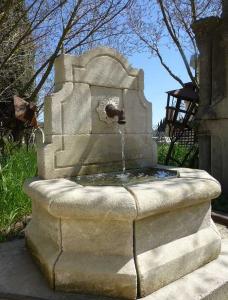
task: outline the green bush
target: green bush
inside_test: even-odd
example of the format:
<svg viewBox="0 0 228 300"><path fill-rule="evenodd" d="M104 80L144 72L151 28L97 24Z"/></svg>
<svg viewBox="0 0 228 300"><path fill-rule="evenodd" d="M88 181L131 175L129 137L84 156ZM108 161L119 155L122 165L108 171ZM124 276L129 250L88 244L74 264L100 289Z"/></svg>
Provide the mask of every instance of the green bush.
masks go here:
<svg viewBox="0 0 228 300"><path fill-rule="evenodd" d="M174 147L173 156L174 160L170 161L169 165L176 166L180 166L178 162L182 162L185 158L189 151L189 147L184 146L177 144L175 144ZM169 145L167 144L159 144L158 147L158 163L161 164L165 164L165 160L169 149ZM197 166L193 166L192 163L191 159L192 159L194 153L191 153L188 158L188 159L183 165L183 167L195 167Z"/></svg>
<svg viewBox="0 0 228 300"><path fill-rule="evenodd" d="M10 155L4 156L0 156L0 241L5 239L5 237L10 231L11 226L22 219L25 216L31 214L31 201L25 194L22 190L22 186L26 178L33 177L36 173L37 166L36 163L36 154L34 149L29 149L28 151L23 147L16 150Z"/></svg>
<svg viewBox="0 0 228 300"><path fill-rule="evenodd" d="M165 163L165 159L168 152L169 146L168 144L159 144L158 147L158 162L159 164L163 164Z"/></svg>

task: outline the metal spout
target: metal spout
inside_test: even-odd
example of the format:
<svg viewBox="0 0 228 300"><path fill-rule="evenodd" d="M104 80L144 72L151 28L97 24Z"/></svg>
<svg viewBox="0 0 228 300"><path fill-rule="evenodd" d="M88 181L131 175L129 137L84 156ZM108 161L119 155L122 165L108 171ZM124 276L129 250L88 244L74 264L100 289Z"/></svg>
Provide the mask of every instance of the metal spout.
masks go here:
<svg viewBox="0 0 228 300"><path fill-rule="evenodd" d="M124 124L126 123L124 111L122 110L118 110L114 105L110 104L108 104L105 108L106 113L108 117L113 118L113 117L118 116L118 124Z"/></svg>

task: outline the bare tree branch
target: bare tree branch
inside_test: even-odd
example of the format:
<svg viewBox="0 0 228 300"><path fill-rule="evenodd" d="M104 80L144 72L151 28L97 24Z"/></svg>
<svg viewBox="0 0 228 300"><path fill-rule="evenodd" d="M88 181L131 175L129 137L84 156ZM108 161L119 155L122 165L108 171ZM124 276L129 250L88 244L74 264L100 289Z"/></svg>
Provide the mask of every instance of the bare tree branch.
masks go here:
<svg viewBox="0 0 228 300"><path fill-rule="evenodd" d="M169 22L168 23L167 15L165 11L164 5L162 0L157 0L159 4L163 17L166 27L175 45L176 45L179 52L186 68L188 74L192 82L197 86L198 86L197 80L194 77L190 68L188 60L180 43L172 29Z"/></svg>

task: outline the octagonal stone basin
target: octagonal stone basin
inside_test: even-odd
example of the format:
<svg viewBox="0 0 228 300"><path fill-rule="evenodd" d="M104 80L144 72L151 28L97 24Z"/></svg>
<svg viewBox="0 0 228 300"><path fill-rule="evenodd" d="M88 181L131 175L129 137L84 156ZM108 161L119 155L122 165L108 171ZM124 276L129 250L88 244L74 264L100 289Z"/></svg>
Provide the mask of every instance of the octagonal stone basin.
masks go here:
<svg viewBox="0 0 228 300"><path fill-rule="evenodd" d="M171 178L164 180L121 186L83 186L71 180L63 179L42 180L38 178L33 178L25 183L24 190L32 199L33 210L32 219L26 230L26 239L28 247L43 271L52 287L57 290L88 294L95 294L130 299L146 296L187 274L216 258L220 251L221 241L220 236L211 218L210 201L220 195L220 184L205 171L180 168L170 168L170 171L179 172L179 177Z"/></svg>

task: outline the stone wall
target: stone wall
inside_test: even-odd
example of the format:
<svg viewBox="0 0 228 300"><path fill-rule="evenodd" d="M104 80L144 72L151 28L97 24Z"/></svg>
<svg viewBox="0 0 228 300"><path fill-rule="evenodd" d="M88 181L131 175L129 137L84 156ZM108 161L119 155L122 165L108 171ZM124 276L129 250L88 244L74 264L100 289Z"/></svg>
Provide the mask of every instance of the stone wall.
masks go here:
<svg viewBox="0 0 228 300"><path fill-rule="evenodd" d="M52 178L74 176L78 174L90 174L109 171L120 170L122 165L120 126L125 134L125 145L126 167L151 166L156 165L156 151L152 136L152 119L151 104L145 99L143 91L144 87L144 76L142 70L133 69L123 57L113 49L105 48L98 48L80 56L60 55L55 61L55 92L45 98L44 117L45 144L39 143L38 148L38 164L39 176L46 179ZM116 119L107 118L104 108L107 103L115 103L116 107L125 111L126 125L118 125Z"/></svg>
<svg viewBox="0 0 228 300"><path fill-rule="evenodd" d="M221 18L211 17L196 22L193 26L196 36L198 47L200 51L200 104L197 118L199 122L199 129L200 163L199 168L205 169L221 182L224 194L228 194L228 161L227 157L228 153L228 2L224 0L223 7L223 13Z"/></svg>

